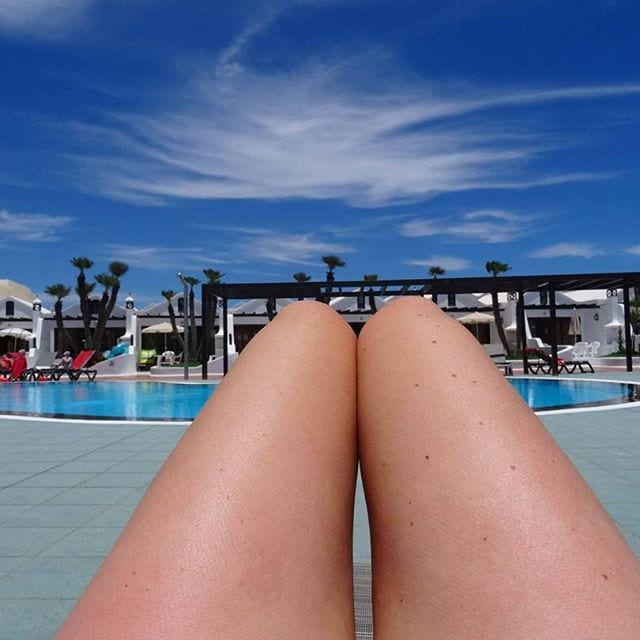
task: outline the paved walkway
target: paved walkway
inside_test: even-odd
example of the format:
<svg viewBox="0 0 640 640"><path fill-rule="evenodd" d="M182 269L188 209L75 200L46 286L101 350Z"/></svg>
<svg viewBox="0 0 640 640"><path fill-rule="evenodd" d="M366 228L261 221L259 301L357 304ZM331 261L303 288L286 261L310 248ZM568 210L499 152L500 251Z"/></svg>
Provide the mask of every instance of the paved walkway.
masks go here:
<svg viewBox="0 0 640 640"><path fill-rule="evenodd" d="M119 534L152 478L185 429L165 424L149 426L27 421L0 418L0 640L42 640L49 638L62 621ZM622 409L546 416L543 420L555 438L573 460L612 516L635 551L640 555L640 406L630 405ZM367 587L367 567L370 561L368 525L362 486L357 487L354 535L354 559L357 564L358 598ZM640 375L606 374L610 377L640 380ZM361 639L371 635L362 626Z"/></svg>

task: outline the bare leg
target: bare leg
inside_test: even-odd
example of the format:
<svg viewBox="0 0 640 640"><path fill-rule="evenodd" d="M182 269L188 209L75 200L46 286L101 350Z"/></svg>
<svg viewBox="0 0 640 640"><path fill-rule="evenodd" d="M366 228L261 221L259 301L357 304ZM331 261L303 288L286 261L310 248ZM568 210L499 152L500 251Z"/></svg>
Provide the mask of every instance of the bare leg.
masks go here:
<svg viewBox="0 0 640 640"><path fill-rule="evenodd" d="M170 638L245 639L353 638L353 616L351 539L356 460L355 421L355 337L346 324L325 305L308 301L290 306L252 341L160 471L110 555L56 637L60 640L81 638L127 640Z"/></svg>
<svg viewBox="0 0 640 640"><path fill-rule="evenodd" d="M584 481L532 412L522 402L468 331L427 301L415 297L390 304L367 324L358 342L359 452L371 523L376 639L410 640L416 638L472 640L588 639L627 640L640 637L640 572L636 559Z"/></svg>

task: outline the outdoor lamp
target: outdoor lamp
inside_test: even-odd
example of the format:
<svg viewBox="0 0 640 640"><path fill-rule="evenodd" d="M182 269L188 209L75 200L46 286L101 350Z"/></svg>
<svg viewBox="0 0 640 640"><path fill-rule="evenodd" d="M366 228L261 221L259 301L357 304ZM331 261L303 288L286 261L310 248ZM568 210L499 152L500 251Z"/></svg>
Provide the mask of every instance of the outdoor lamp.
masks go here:
<svg viewBox="0 0 640 640"><path fill-rule="evenodd" d="M362 310L365 308L365 294L363 289L362 289L358 292L357 297L357 309Z"/></svg>
<svg viewBox="0 0 640 640"><path fill-rule="evenodd" d="M37 312L41 311L42 307L42 302L37 295L36 296L32 302L32 310Z"/></svg>
<svg viewBox="0 0 640 640"><path fill-rule="evenodd" d="M126 299L125 300L125 308L130 310L135 308L134 307L134 300L130 293L129 293Z"/></svg>

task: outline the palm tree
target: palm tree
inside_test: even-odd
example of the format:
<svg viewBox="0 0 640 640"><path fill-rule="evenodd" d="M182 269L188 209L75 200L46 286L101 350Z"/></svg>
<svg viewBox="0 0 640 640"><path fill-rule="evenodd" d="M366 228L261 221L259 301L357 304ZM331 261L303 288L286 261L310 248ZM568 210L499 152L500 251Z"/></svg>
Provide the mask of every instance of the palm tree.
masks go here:
<svg viewBox="0 0 640 640"><path fill-rule="evenodd" d="M445 275L446 271L444 268L434 265L434 266L430 266L428 271L429 275L435 279L439 276Z"/></svg>
<svg viewBox="0 0 640 640"><path fill-rule="evenodd" d="M161 295L167 300L168 306L168 311L173 334L183 350L184 350L184 343L182 337L178 331L176 317L172 302L172 298L176 295L175 291L171 290L162 290Z"/></svg>
<svg viewBox="0 0 640 640"><path fill-rule="evenodd" d="M335 280L334 272L337 267L343 267L347 264L338 256L334 255L328 255L326 256L322 256L322 260L328 268L326 275L326 280L327 284L326 291L326 297L325 302L328 304L330 300L332 291L332 284Z"/></svg>
<svg viewBox="0 0 640 640"><path fill-rule="evenodd" d="M214 269L203 269L203 273L207 280L207 284L219 284L224 276L225 274L218 270Z"/></svg>
<svg viewBox="0 0 640 640"><path fill-rule="evenodd" d="M96 285L87 283L86 272L93 267L94 262L85 256L71 258L71 264L79 270L77 278L75 290L79 298L80 302L81 315L83 320L85 348L91 348L93 342L91 328L92 316L89 296Z"/></svg>
<svg viewBox="0 0 640 640"><path fill-rule="evenodd" d="M100 301L98 313L98 318L93 338L93 344L94 348L101 351L104 335L108 321L112 314L115 306L121 285L120 278L128 272L129 267L126 263L118 261L112 261L108 266L108 273L98 274L95 278L96 282L103 287L103 293Z"/></svg>
<svg viewBox="0 0 640 640"><path fill-rule="evenodd" d="M46 287L44 291L49 295L56 298L54 308L56 324L58 331L58 335L60 339L59 351L63 352L68 345L73 351L77 353L78 349L74 341L64 326L62 311L62 300L70 294L71 288L61 283L57 283Z"/></svg>
<svg viewBox="0 0 640 640"><path fill-rule="evenodd" d="M307 282L311 280L311 276L309 275L304 272L297 272L292 275L295 281L301 284ZM299 295L298 299L303 301L304 297L303 295Z"/></svg>
<svg viewBox="0 0 640 640"><path fill-rule="evenodd" d="M510 356L511 352L504 329L498 301L498 295L497 290L493 289L491 294L493 313L498 334L506 355ZM506 263L498 261L487 261L485 265L486 271L494 277L509 271L512 267Z"/></svg>
<svg viewBox="0 0 640 640"><path fill-rule="evenodd" d="M195 296L193 287L201 282L198 278L194 277L185 276L184 279L189 286L189 312L190 320L189 324L190 342L190 355L195 359L197 356L198 350L198 338L196 329L195 308Z"/></svg>
<svg viewBox="0 0 640 640"><path fill-rule="evenodd" d="M369 287L368 293L368 297L369 303L372 313L375 313L377 310L373 288ZM378 280L378 274L363 274L363 280L368 283L372 283Z"/></svg>

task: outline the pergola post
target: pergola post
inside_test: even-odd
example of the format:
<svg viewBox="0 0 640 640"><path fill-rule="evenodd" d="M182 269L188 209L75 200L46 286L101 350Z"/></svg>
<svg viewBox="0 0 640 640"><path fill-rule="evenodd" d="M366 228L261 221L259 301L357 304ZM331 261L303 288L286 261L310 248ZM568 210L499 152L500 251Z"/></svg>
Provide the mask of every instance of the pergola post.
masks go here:
<svg viewBox="0 0 640 640"><path fill-rule="evenodd" d="M556 321L557 323L555 289L550 286L549 291L550 321L551 327L552 369L552 374L558 376L558 351L557 330Z"/></svg>
<svg viewBox="0 0 640 640"><path fill-rule="evenodd" d="M226 296L222 298L223 304L222 312L223 314L223 332L224 336L223 347L223 375L227 375L229 366L228 339L228 316L227 318L228 310L228 300Z"/></svg>
<svg viewBox="0 0 640 640"><path fill-rule="evenodd" d="M202 330L201 365L202 379L207 381L208 377L209 342L211 330L211 297L203 286L202 305Z"/></svg>
<svg viewBox="0 0 640 640"><path fill-rule="evenodd" d="M523 360L523 372L525 376L529 373L528 360L526 349L527 345L526 326L524 292L522 290L518 291L518 298L516 308L517 338L520 346Z"/></svg>
<svg viewBox="0 0 640 640"><path fill-rule="evenodd" d="M630 303L629 288L626 282L624 283L623 290L623 298L624 318L625 328L624 326L625 342L626 369L629 373L633 370L632 359L632 345L631 324Z"/></svg>

